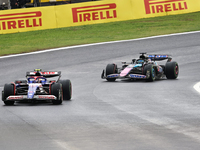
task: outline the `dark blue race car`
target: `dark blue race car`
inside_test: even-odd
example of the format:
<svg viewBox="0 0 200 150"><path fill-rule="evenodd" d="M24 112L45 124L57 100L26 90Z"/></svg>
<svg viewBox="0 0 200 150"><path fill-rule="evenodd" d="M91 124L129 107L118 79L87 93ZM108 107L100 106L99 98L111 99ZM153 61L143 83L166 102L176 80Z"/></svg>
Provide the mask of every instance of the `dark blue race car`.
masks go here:
<svg viewBox="0 0 200 150"><path fill-rule="evenodd" d="M54 104L61 104L63 100L70 100L72 95L72 85L70 80L60 80L61 75L61 71L46 71L44 72L40 69L36 69L32 72L27 72L26 75L26 80L17 80L14 82L7 84L4 85L4 88L2 92L2 99L6 106L7 105L13 105L15 101L32 101L30 102L37 101L50 101ZM58 77L58 79L56 80L46 80L54 77Z"/></svg>

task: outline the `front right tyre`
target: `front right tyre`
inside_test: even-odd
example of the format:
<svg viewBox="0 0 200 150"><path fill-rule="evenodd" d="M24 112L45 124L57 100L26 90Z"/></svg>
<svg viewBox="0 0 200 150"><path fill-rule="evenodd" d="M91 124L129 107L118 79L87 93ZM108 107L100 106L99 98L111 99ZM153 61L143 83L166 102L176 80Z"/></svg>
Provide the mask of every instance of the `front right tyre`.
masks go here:
<svg viewBox="0 0 200 150"><path fill-rule="evenodd" d="M144 69L144 75L148 76L147 77L146 81L154 82L152 81L154 81L156 77L156 73L154 68L152 64L149 64L145 66Z"/></svg>
<svg viewBox="0 0 200 150"><path fill-rule="evenodd" d="M16 102L14 101L9 101L5 100L8 98L6 97L13 96L15 94L14 91L14 85L12 84L5 84L4 86L4 90L2 92L2 100L3 100L5 105L12 105Z"/></svg>

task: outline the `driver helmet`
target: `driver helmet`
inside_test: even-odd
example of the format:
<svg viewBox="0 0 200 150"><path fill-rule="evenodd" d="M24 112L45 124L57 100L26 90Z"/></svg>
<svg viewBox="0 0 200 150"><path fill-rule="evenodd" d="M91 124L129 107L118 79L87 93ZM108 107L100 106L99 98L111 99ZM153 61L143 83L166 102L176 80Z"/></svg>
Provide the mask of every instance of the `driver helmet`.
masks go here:
<svg viewBox="0 0 200 150"><path fill-rule="evenodd" d="M138 59L137 62L137 64L141 64L145 62L144 61L143 59Z"/></svg>

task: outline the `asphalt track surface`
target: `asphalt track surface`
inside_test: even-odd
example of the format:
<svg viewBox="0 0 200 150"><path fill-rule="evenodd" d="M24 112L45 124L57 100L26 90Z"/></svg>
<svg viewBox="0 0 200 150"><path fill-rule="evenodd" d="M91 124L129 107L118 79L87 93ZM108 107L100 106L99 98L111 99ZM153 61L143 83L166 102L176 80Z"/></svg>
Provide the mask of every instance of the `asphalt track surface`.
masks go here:
<svg viewBox="0 0 200 150"><path fill-rule="evenodd" d="M50 103L17 103L13 106L5 106L3 102L0 102L0 149L5 150L92 150L199 150L200 144L200 94L192 87L200 80L199 76L200 64L200 32L191 34L187 34L137 40L72 48L56 51L20 56L4 58L0 58L0 91L5 83L12 82L17 79L25 79L25 71L31 71L35 68L39 68L50 71L62 71L62 79L71 79L73 87L73 95L71 101L64 101L62 105L53 105ZM137 58L140 52L147 52L153 54L171 54L174 60L179 63L180 70L178 79L174 80L163 79L155 82L135 81L125 81L107 82L100 78L101 73L108 63L116 62L120 67L121 61L131 61L132 58Z"/></svg>

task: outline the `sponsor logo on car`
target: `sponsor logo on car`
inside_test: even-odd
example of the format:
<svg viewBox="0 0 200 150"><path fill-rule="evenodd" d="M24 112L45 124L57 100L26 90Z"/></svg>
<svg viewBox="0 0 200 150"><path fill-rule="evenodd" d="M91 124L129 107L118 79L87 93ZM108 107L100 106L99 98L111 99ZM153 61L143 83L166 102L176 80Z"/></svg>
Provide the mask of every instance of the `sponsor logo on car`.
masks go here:
<svg viewBox="0 0 200 150"><path fill-rule="evenodd" d="M152 58L168 58L168 55L150 55L147 57Z"/></svg>
<svg viewBox="0 0 200 150"><path fill-rule="evenodd" d="M16 13L10 14L6 14L0 15L0 30L8 30L12 29L29 28L42 26L42 20L41 15L42 17L42 12L40 11L36 11L32 12Z"/></svg>
<svg viewBox="0 0 200 150"><path fill-rule="evenodd" d="M116 7L117 7L115 3L111 3L109 4L96 5L90 6L80 7L72 8L73 21L74 23L79 22L84 22L88 21L101 20L108 19L117 18L117 14Z"/></svg>
<svg viewBox="0 0 200 150"><path fill-rule="evenodd" d="M46 96L40 95L38 95L38 98L41 99L55 99L55 96L49 95L44 95Z"/></svg>
<svg viewBox="0 0 200 150"><path fill-rule="evenodd" d="M119 76L119 74L115 74L111 75L108 75L107 78L115 78Z"/></svg>
<svg viewBox="0 0 200 150"><path fill-rule="evenodd" d="M41 75L53 75L58 74L58 72L40 72ZM38 72L30 72L31 75L34 75Z"/></svg>
<svg viewBox="0 0 200 150"><path fill-rule="evenodd" d="M151 14L160 13L174 11L184 10L188 9L187 2L184 0L144 0L145 7L146 13L147 14Z"/></svg>
<svg viewBox="0 0 200 150"><path fill-rule="evenodd" d="M56 72L41 72L41 74L46 75L53 75L58 73Z"/></svg>
<svg viewBox="0 0 200 150"><path fill-rule="evenodd" d="M23 96L10 96L6 99L8 100L12 100L23 99Z"/></svg>
<svg viewBox="0 0 200 150"><path fill-rule="evenodd" d="M140 78L143 79L147 77L145 75L141 75L132 74L128 75L132 78Z"/></svg>

